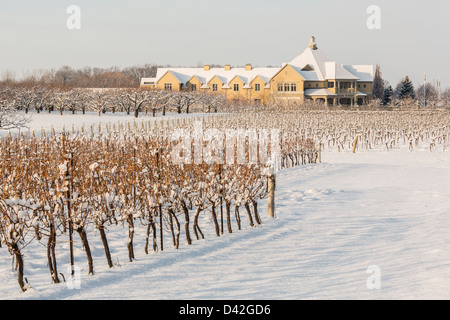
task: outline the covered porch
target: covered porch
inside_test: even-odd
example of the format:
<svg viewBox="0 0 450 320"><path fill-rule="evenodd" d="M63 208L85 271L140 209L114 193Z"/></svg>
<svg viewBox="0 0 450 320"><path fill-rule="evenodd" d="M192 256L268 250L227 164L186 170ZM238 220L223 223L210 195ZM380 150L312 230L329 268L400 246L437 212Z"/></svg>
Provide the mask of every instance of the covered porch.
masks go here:
<svg viewBox="0 0 450 320"><path fill-rule="evenodd" d="M321 89L307 89L304 94L306 99L312 100L315 102L319 102L324 104L325 105L336 105L337 101L337 95L327 89L323 88Z"/></svg>

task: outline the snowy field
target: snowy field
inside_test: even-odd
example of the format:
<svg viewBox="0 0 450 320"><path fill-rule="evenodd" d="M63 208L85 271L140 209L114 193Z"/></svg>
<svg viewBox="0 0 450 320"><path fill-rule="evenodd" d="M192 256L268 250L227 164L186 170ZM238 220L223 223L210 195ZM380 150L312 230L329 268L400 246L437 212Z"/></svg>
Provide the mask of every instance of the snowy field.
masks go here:
<svg viewBox="0 0 450 320"><path fill-rule="evenodd" d="M87 266L83 252L78 247L76 264L82 269L79 289L68 288L67 284L51 284L45 257L45 248L27 248L25 255L25 275L34 289L21 294L15 275L11 270L11 260L5 248L0 249L0 298L5 299L333 299L450 299L450 153L420 151L416 152L402 151L376 152L324 153L322 164L286 169L278 173L276 200L277 219L273 220L263 217L263 224L252 229L243 220L244 229L239 231L234 227L233 233L217 237L213 234L212 225L204 214L201 226L207 231L206 240L196 241L190 246L182 244L179 250L169 248L169 235L164 252L144 255L142 243L136 243L136 261L128 263L125 239L126 230L118 227L115 238L111 235L111 246L115 267L107 269L99 237L91 236L96 275L87 276ZM68 254L67 246L61 243L58 258L61 272L67 274ZM380 288L369 289L374 272L368 272L369 266L378 266L380 273Z"/></svg>
<svg viewBox="0 0 450 320"><path fill-rule="evenodd" d="M45 246L35 243L24 250L25 275L33 289L21 294L12 266L10 255L4 247L0 248L0 299L267 299L279 300L294 299L450 299L450 152L419 150L410 151L403 148L389 151L381 150L350 152L323 152L322 163L281 170L277 175L276 206L276 219L266 218L266 202L262 201L259 205L264 224L250 228L245 216L241 211L243 230L238 231L234 223L232 234L225 233L220 237L215 237L213 225L207 214L202 214L200 224L205 234L205 240L196 240L189 246L182 241L178 250L172 249L170 235L166 233L164 251L145 255L144 250L144 227L137 227L135 249L136 261L128 263L126 243L128 228L119 226L107 231L115 267L108 269L99 235L92 229L88 235L94 259L94 275L87 275L87 262L80 243L76 242L76 267L80 269L80 279L73 288L66 283L52 284L47 265ZM59 271L67 276L69 263L68 243L58 243L56 251ZM79 120L87 124L95 121L93 117ZM40 131L43 122L38 120L34 125Z"/></svg>
<svg viewBox="0 0 450 320"><path fill-rule="evenodd" d="M34 131L35 135L40 135L43 130L48 133L54 130L60 133L63 129L67 132L71 132L71 130L80 131L82 127L89 133L90 127L92 125L95 131L99 124L103 127L106 124L116 124L129 122L131 124L136 123L139 127L142 122L153 121L169 120L186 117L201 117L213 114L201 114L197 113L185 114L167 113L164 117L159 113L154 117L150 114L140 113L138 118L135 118L132 114L128 115L122 112L113 113L109 112L98 116L97 112L87 112L84 115L80 112L74 114L66 111L60 116L59 111L50 113L44 111L38 114L35 112L31 111L25 116L30 120L26 128L21 129L24 135L30 134ZM0 137L8 134L7 130L0 130ZM17 135L21 131L17 130L11 130L11 133Z"/></svg>

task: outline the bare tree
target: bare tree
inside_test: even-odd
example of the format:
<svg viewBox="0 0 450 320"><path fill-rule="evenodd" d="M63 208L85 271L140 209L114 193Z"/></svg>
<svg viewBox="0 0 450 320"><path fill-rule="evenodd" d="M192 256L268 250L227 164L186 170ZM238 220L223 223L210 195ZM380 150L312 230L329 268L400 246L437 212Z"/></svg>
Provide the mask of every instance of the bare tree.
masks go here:
<svg viewBox="0 0 450 320"><path fill-rule="evenodd" d="M92 92L91 92L90 96L89 103L93 110L97 112L99 116L106 111L111 101L111 96L108 90L96 90Z"/></svg>
<svg viewBox="0 0 450 320"><path fill-rule="evenodd" d="M130 90L122 90L116 89L118 90L113 90L111 96L113 108L115 109L115 106L118 106L120 111L122 112L126 112L128 116L131 112L133 105L132 101L128 98L127 94L131 92Z"/></svg>
<svg viewBox="0 0 450 320"><path fill-rule="evenodd" d="M150 109L152 112L152 116L155 117L157 111L162 109L165 104L166 101L168 96L168 92L164 91L157 90L149 92L148 98L147 105Z"/></svg>
<svg viewBox="0 0 450 320"><path fill-rule="evenodd" d="M33 92L32 88L26 87L22 87L24 88L18 88L14 90L14 92L16 99L15 101L17 106L25 111L25 113L28 113L29 109L33 106L35 97L35 93Z"/></svg>
<svg viewBox="0 0 450 320"><path fill-rule="evenodd" d="M68 91L66 91L59 89L60 90L55 90L52 95L52 103L59 111L60 115L63 115L63 112L65 108L69 105L70 99L70 95Z"/></svg>
<svg viewBox="0 0 450 320"><path fill-rule="evenodd" d="M172 92L168 101L168 105L172 108L179 114L181 114L182 110L185 105L185 93L181 91L179 92Z"/></svg>
<svg viewBox="0 0 450 320"><path fill-rule="evenodd" d="M214 112L218 112L218 109L222 106L226 104L226 99L225 97L221 95L217 95L206 93L202 93L199 97L198 103L203 106L204 111L208 113Z"/></svg>
<svg viewBox="0 0 450 320"><path fill-rule="evenodd" d="M12 100L0 100L0 130L3 129L3 130L18 129L25 128L30 121L30 118L24 114L16 110L14 106L15 102Z"/></svg>
<svg viewBox="0 0 450 320"><path fill-rule="evenodd" d="M33 102L35 111L39 114L40 112L49 101L52 93L50 89L39 85L35 87L34 88L34 100Z"/></svg>
<svg viewBox="0 0 450 320"><path fill-rule="evenodd" d="M198 102L199 98L199 95L195 92L185 92L184 95L184 106L186 111L186 115L190 113L190 107Z"/></svg>
<svg viewBox="0 0 450 320"><path fill-rule="evenodd" d="M139 89L127 94L128 99L132 102L132 109L134 113L134 118L138 118L140 112L144 104L148 99L148 92L145 90L141 90Z"/></svg>

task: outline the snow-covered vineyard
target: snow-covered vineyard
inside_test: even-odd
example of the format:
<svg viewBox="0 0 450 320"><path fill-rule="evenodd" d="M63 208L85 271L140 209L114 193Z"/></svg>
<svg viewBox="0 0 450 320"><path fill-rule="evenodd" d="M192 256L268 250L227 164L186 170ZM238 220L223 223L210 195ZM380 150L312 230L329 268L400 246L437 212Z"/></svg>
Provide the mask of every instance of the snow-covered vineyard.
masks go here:
<svg viewBox="0 0 450 320"><path fill-rule="evenodd" d="M33 114L30 131L4 136L0 141L0 240L0 296L5 299L50 298L109 298L168 299L226 298L249 299L441 297L449 292L450 262L445 254L448 241L449 164L450 116L449 111L355 111L287 110L252 111L235 114L175 117L162 120L151 117L134 120L116 115L90 124L87 116L63 116L65 123L47 121L53 116ZM276 172L275 218L266 217L271 175ZM382 286L370 291L366 269L373 265L381 270Z"/></svg>

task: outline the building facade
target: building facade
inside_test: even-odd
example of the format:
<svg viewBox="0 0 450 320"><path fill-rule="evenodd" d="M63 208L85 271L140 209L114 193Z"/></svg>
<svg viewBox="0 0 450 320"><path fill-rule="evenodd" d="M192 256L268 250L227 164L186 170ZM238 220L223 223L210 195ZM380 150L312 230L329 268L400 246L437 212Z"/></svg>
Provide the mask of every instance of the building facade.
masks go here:
<svg viewBox="0 0 450 320"><path fill-rule="evenodd" d="M367 103L372 97L372 88L374 72L374 65L342 65L330 59L317 47L314 37L311 37L310 43L306 49L289 63L285 63L280 67L255 68L248 64L244 67L236 68L227 65L223 68L211 68L208 64L201 68L158 68L156 78L141 78L141 87L153 89L173 91L187 90L208 92L223 95L232 100L248 100L260 103L266 103L282 101L289 102L293 101L302 103L308 100L319 101L327 105L361 105Z"/></svg>

